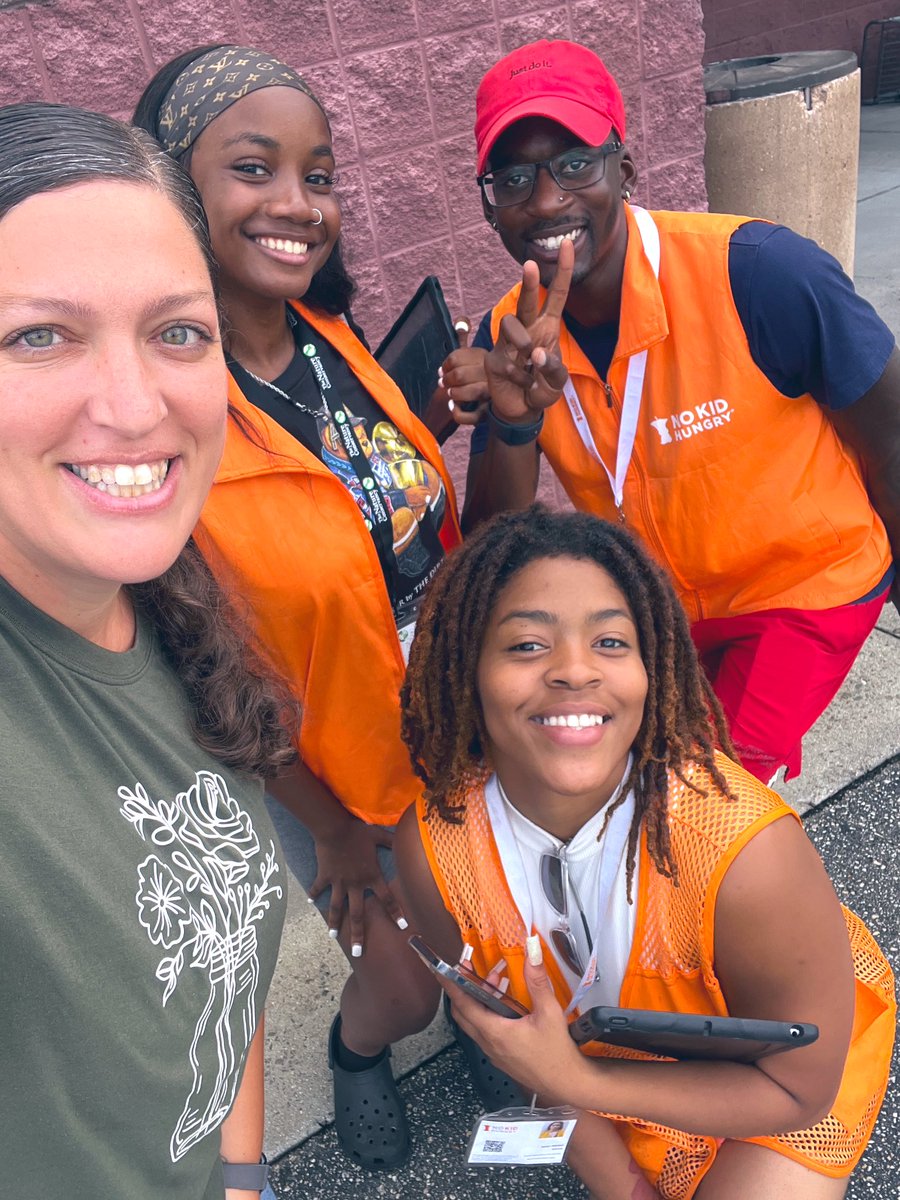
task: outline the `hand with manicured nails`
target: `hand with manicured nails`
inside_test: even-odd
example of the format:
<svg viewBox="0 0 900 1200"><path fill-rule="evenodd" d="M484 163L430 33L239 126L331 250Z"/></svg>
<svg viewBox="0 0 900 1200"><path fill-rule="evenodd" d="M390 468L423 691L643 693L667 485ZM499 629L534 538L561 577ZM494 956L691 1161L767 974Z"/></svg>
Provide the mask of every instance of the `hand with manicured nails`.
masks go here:
<svg viewBox="0 0 900 1200"><path fill-rule="evenodd" d="M406 925L401 908L381 870L376 853L377 846L391 847L392 835L382 827L372 826L348 814L349 819L336 839L316 838L318 874L308 893L312 901L328 886L332 888L327 921L331 936L336 937L345 918L345 899L349 924L349 940L354 958L362 953L365 940L365 891L373 892L391 919L403 929Z"/></svg>
<svg viewBox="0 0 900 1200"><path fill-rule="evenodd" d="M450 437L457 425L476 424L482 419L488 399L488 393L484 366L485 350L468 346L471 324L467 318L458 318L454 324L459 348L448 355L439 369L437 385L422 416L423 422L441 445Z"/></svg>
<svg viewBox="0 0 900 1200"><path fill-rule="evenodd" d="M459 318L454 323L459 347L444 360L439 372L439 388L455 423L459 425L475 425L481 421L489 398L484 365L486 350L469 347L471 323L467 318Z"/></svg>
<svg viewBox="0 0 900 1200"><path fill-rule="evenodd" d="M539 937L528 938L528 960L525 965L525 977L532 1005L531 1014L517 1019L510 1019L496 1015L448 981L440 981L451 999L453 1016L461 1029L475 1040L494 1065L513 1077L527 1092L539 1094L542 1104L569 1103L569 1083L585 1068L585 1060L568 1033L567 1020L557 1000L543 965ZM499 978L492 972L487 979L496 986Z"/></svg>
<svg viewBox="0 0 900 1200"><path fill-rule="evenodd" d="M558 400L569 375L559 353L560 327L574 268L574 247L570 241L564 241L560 247L556 271L541 305L538 265L530 260L524 264L521 290L515 316L508 314L502 319L494 348L485 358L485 368L492 409L498 418L509 423L526 424L537 421L542 411Z"/></svg>

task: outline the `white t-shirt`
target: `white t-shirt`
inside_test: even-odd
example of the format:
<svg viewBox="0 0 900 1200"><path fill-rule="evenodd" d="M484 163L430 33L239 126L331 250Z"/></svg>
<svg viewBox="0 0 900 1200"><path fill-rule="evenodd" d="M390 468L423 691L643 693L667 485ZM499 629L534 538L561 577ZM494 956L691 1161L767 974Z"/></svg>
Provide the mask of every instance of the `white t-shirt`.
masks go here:
<svg viewBox="0 0 900 1200"><path fill-rule="evenodd" d="M589 819L566 844L528 819L511 804L494 773L485 786L485 798L497 847L509 887L527 929L540 934L545 945L552 950L551 931L567 927L576 940L580 957L586 966L596 951L596 980L577 1002L581 1012L595 1005L617 1005L635 931L636 903L628 904L626 888L627 839L634 813L634 796L630 794L612 817L599 842L597 838L605 818L606 806ZM543 853L558 853L564 846L570 879L574 884L595 943L589 945L571 885L568 890L568 919L560 915L546 897L541 883L540 860ZM553 955L574 996L582 981L557 953ZM638 891L638 863L632 887L635 898ZM622 782L632 766L630 758Z"/></svg>

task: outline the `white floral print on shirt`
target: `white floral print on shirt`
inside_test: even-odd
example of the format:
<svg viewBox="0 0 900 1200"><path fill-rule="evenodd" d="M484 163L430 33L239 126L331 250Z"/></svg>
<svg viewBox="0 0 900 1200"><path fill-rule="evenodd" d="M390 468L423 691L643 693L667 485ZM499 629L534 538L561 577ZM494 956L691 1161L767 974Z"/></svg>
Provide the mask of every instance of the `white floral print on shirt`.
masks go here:
<svg viewBox="0 0 900 1200"><path fill-rule="evenodd" d="M273 881L279 870L272 841L264 853L249 816L229 793L224 778L209 771L199 771L192 786L171 800L153 800L141 783L118 788L122 816L133 824L143 841L165 849L166 861L153 852L139 864L136 900L139 921L153 945L170 952L160 959L155 975L163 985L162 1005L168 1002L186 965L208 973L210 995L199 1019L188 1054L193 1072L193 1085L170 1141L171 1161L178 1161L201 1139L218 1126L231 1107L243 1059L256 1029L256 990L259 974L256 925L283 889ZM202 1071L201 1065L212 1054L219 1066L215 1075Z"/></svg>

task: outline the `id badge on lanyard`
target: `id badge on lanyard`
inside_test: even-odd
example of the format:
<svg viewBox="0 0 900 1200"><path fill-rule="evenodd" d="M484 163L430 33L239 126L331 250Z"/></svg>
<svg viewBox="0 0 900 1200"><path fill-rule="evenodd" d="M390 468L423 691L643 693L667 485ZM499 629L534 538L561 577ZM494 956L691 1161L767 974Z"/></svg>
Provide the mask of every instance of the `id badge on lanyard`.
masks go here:
<svg viewBox="0 0 900 1200"><path fill-rule="evenodd" d="M610 470L597 448L585 414L571 379L567 379L564 389L564 396L577 431L586 449L602 467L609 481L620 521L624 522L623 499L625 481L632 457L640 411L647 358L647 349L629 358L620 424L614 475ZM643 248L657 279L659 274L660 254L659 232L649 212L638 206L631 206L642 241Z"/></svg>
<svg viewBox="0 0 900 1200"><path fill-rule="evenodd" d="M534 1096L530 1107L516 1107L484 1114L478 1118L470 1138L467 1161L470 1165L553 1165L562 1163L577 1122L577 1111L569 1106L544 1109L536 1108Z"/></svg>

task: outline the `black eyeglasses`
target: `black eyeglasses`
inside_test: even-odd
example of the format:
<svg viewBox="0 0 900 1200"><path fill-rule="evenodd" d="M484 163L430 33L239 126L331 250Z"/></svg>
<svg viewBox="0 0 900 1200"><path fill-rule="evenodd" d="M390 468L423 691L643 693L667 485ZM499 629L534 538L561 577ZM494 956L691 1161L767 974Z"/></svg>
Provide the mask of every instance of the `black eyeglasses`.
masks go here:
<svg viewBox="0 0 900 1200"><path fill-rule="evenodd" d="M552 946L569 968L579 976L583 975L586 968L574 937L568 925L568 894L570 887L589 947L592 943L592 934L573 880L569 876L567 861L564 852L558 854L544 853L540 859L540 874L542 890L549 903L567 922L566 926L551 930L550 937Z"/></svg>
<svg viewBox="0 0 900 1200"><path fill-rule="evenodd" d="M607 157L623 148L622 143L616 141L599 147L576 147L550 159L507 167L478 176L477 180L488 204L495 208L507 207L523 203L531 197L539 170L544 167L563 191L575 191L600 182L604 177Z"/></svg>

